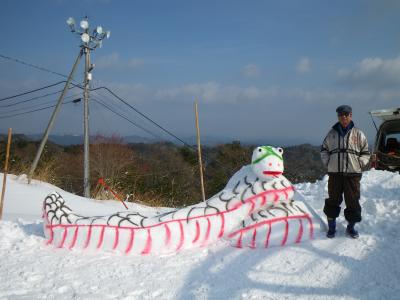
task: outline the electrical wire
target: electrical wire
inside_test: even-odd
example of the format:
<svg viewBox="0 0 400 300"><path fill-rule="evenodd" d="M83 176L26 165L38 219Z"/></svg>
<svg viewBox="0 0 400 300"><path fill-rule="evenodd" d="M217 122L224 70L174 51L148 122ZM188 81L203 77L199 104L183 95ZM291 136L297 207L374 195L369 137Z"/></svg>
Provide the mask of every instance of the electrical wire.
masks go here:
<svg viewBox="0 0 400 300"><path fill-rule="evenodd" d="M20 113L18 113L10 115L0 116L0 119L4 119L13 117L27 114L31 113L48 109L56 106L57 105L53 105L45 107L42 108L29 111ZM71 103L75 103L75 100L71 100L73 101L69 101L61 104L63 105Z"/></svg>
<svg viewBox="0 0 400 300"><path fill-rule="evenodd" d="M108 110L119 116L127 121L136 127L155 137L160 139L161 137L150 131L132 121L125 116L117 112L111 108L106 104L99 100L94 98L90 98L94 101L104 107Z"/></svg>
<svg viewBox="0 0 400 300"><path fill-rule="evenodd" d="M106 87L98 87L90 90L95 91L100 89L104 89L120 101L150 122L183 144L194 151L196 151L196 147L191 145L190 145L180 138L154 121L143 113L141 112L126 101L117 95L112 91ZM8 56L4 55L0 53L0 57L9 60L40 70L46 72L60 76L65 78L69 78L66 75L50 70L46 68L29 63L25 62L25 61ZM81 88L83 88L82 86L70 83ZM224 165L218 161L214 160L218 163ZM17 95L11 97L17 97ZM0 101L4 101L1 98ZM6 100L11 98L8 97ZM11 117L10 115L6 118ZM61 82L57 83L60 84Z"/></svg>
<svg viewBox="0 0 400 300"><path fill-rule="evenodd" d="M117 95L112 91L106 87L99 87L91 90L94 91L101 89L105 89L112 95L120 101L157 127L180 142L187 147L193 151L196 151L196 147L188 144L183 140L171 132L160 125L144 114ZM68 76L48 69L43 67L32 64L19 59L4 55L0 53L0 57L15 62L46 72L63 77L64 78L68 78ZM62 81L52 85L31 91L9 97L1 98L0 102L11 99L41 90L60 84L67 81ZM46 107L26 112L5 116L0 116L1 119L4 119L27 114L48 109L57 106L55 105ZM137 127L147 132L148 130L140 126L140 127L136 124L124 116L120 116ZM214 161L222 167L224 171L228 173L225 167L221 162L214 158ZM84 88L80 85L75 84L71 82L71 84L82 89ZM62 105L75 102L74 100L67 102L62 104ZM203 151L203 156L208 157L204 153ZM157 137L162 140L164 138ZM155 135L152 132L151 135Z"/></svg>
<svg viewBox="0 0 400 300"><path fill-rule="evenodd" d="M44 105L50 104L55 102L56 100L57 99L52 99L52 100L40 103L40 104L33 105L20 108L13 109L2 112L4 113L8 113L22 111L28 109L30 109L38 107ZM76 94L72 95L64 97L64 101L66 99L75 98L76 98L81 95L79 94Z"/></svg>
<svg viewBox="0 0 400 300"><path fill-rule="evenodd" d="M4 101L18 97L32 93L42 90L58 85L62 83L64 83L67 81L62 81L49 85L39 88L25 92L11 96L6 97L2 98L0 98L0 102L3 101Z"/></svg>
<svg viewBox="0 0 400 300"><path fill-rule="evenodd" d="M129 107L144 118L149 121L156 126L166 133L182 143L186 146L193 149L195 147L188 144L183 140L162 126L157 123L147 116L134 107L117 95L112 91L106 87L99 87L97 88L91 89L91 91L99 90L100 89L104 89L106 90L116 98ZM67 78L67 76L63 74L49 70L49 69L26 62L22 60L1 54L0 53L0 57L9 60L43 71ZM10 97L6 97L8 98L3 100L11 99L10 98ZM14 96L11 97L16 97L18 96L18 95ZM57 83L60 84L61 82ZM2 101L1 98L0 101Z"/></svg>
<svg viewBox="0 0 400 300"><path fill-rule="evenodd" d="M40 96L38 96L21 101L18 102L5 105L0 105L0 108L10 107L18 105L24 103L32 101L43 98L60 93L64 90L60 90L55 92L45 94ZM73 86L73 87L69 87L68 90L70 90L77 87Z"/></svg>
<svg viewBox="0 0 400 300"><path fill-rule="evenodd" d="M0 57L5 59L19 63L36 69L50 73L56 75L66 78L68 78L69 77L65 75L51 70L46 68L29 63L19 59L8 56L1 54L0 53Z"/></svg>
<svg viewBox="0 0 400 300"><path fill-rule="evenodd" d="M193 149L195 148L194 146L190 145L180 138L154 121L150 118L141 112L126 101L117 95L112 91L103 85L102 87L95 88L90 91L100 90L98 89L104 89L107 91L116 98L144 118L149 121L156 126L166 133L182 143L186 146Z"/></svg>
<svg viewBox="0 0 400 300"><path fill-rule="evenodd" d="M90 90L93 91L103 89L107 91L117 99L133 110L140 115L165 132L179 141L184 145L193 151L197 152L197 147L190 145L177 136L166 129L141 112L126 101L117 95L112 91L106 87L105 86L101 86ZM225 172L230 173L226 168L224 164L215 158L213 158L213 161L220 165L224 170ZM203 152L201 157L210 158L208 155Z"/></svg>
<svg viewBox="0 0 400 300"><path fill-rule="evenodd" d="M97 90L92 91L91 89L91 92L95 94L97 98L102 100L102 101L106 103L115 110L119 111L121 113L126 113L127 111L125 105L123 104L115 98L114 97L110 97L110 95L104 95L101 91Z"/></svg>
<svg viewBox="0 0 400 300"><path fill-rule="evenodd" d="M140 125L134 122L125 114L126 110L127 109L122 108L120 102L114 103L116 100L115 98L111 98L107 96L104 95L97 90L93 91L97 96L96 95L97 101L103 102L98 104L105 106L104 107L112 112L117 115L131 123L131 124L147 133L153 137L159 140L165 140L165 137L163 137L151 130L147 129ZM101 98L101 101L100 100L99 98ZM90 98L93 99L93 97Z"/></svg>

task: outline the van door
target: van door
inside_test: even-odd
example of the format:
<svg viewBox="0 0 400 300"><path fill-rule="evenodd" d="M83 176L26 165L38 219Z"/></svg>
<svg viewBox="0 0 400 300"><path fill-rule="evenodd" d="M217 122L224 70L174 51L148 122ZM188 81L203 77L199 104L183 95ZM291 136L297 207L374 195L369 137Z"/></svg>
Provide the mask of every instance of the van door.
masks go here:
<svg viewBox="0 0 400 300"><path fill-rule="evenodd" d="M371 166L377 169L388 170L400 170L400 108L376 110L370 112L371 116L381 119L382 121L377 132L375 142L373 154L371 158Z"/></svg>
<svg viewBox="0 0 400 300"><path fill-rule="evenodd" d="M376 117L382 120L382 121L386 121L391 120L400 119L400 108L393 108L389 109L386 109L370 111L370 114L374 117Z"/></svg>

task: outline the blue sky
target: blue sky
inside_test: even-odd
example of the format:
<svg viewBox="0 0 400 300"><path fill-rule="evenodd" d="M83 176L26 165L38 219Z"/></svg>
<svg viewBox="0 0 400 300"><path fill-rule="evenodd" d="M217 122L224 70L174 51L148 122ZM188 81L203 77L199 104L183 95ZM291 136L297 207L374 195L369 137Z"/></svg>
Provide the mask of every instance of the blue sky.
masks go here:
<svg viewBox="0 0 400 300"><path fill-rule="evenodd" d="M193 108L193 100L198 99L202 135L261 142L288 144L306 142L319 144L336 119L335 108L343 103L353 106L355 123L364 130L372 144L375 130L367 112L374 109L400 106L400 1L377 1L118 1L114 0L52 1L14 1L2 0L0 15L0 54L17 58L64 74L68 73L79 50L79 39L69 31L65 21L70 15L78 21L87 14L91 26L101 25L111 31L111 37L91 55L94 65L92 87L107 85L120 96L170 130L183 138L195 134ZM59 77L0 58L0 98L63 80ZM5 119L1 118L27 108L26 104L0 108L0 131L5 132L7 127L13 127L17 133L39 133L43 131L51 114L50 110ZM149 136L124 120L107 111L96 103L91 101L90 120L92 133ZM64 106L54 129L53 133L82 134L82 104ZM156 129L105 93L92 93L93 99L101 99L137 123L162 136ZM30 107L44 105L58 99L54 96L28 103ZM82 81L82 67L74 77L77 82ZM8 104L28 98L18 98L0 103ZM69 96L74 96L79 92L74 90Z"/></svg>

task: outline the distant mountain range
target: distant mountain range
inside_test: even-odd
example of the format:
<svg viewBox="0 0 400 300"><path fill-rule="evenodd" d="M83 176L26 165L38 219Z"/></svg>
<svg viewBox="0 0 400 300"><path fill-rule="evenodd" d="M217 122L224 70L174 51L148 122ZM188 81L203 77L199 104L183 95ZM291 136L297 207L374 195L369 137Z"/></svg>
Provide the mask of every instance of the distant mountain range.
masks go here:
<svg viewBox="0 0 400 300"><path fill-rule="evenodd" d="M64 146L68 145L72 145L83 144L84 139L82 135L50 135L49 138L50 141L56 144L62 145ZM157 142L157 140L143 137L139 136L127 136L122 139L127 143L152 143ZM32 134L30 135L26 135L27 138L33 141L40 141L44 135L40 134ZM91 136L91 140L95 137Z"/></svg>
<svg viewBox="0 0 400 300"><path fill-rule="evenodd" d="M265 144L280 146L288 146L302 144L306 142L300 139L296 140L288 140L284 138L276 138L266 139L259 138L255 139L249 138L239 139L242 145L267 145ZM56 144L65 146L72 145L83 144L83 135L70 135L66 134L64 135L50 135L49 140ZM179 141L170 139L163 139L150 138L134 135L127 136L122 136L125 143L144 143L148 144L152 143L168 141L177 144L181 144ZM211 146L222 144L230 143L239 140L227 137L203 136L201 140L202 145ZM41 141L43 134L17 134L13 135L13 139L21 139L33 141ZM182 137L183 141L190 145L196 145L196 136L189 136L187 137ZM6 140L6 134L0 134L0 140Z"/></svg>

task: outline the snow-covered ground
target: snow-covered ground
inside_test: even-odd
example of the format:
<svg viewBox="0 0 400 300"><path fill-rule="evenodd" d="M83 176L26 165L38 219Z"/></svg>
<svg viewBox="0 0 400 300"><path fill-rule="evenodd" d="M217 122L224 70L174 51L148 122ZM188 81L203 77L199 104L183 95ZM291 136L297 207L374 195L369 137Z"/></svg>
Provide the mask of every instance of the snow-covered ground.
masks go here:
<svg viewBox="0 0 400 300"><path fill-rule="evenodd" d="M344 233L345 219L340 218L337 239L327 239L320 233L313 241L291 246L262 249L241 249L233 248L222 242L203 249L194 249L167 256L128 256L116 253L58 249L45 245L41 217L42 200L53 190L60 192L70 207L81 214L90 215L107 214L125 209L117 201L93 201L70 194L46 183L34 182L28 186L25 177L8 176L3 219L0 223L0 299L204 299L400 299L400 174L373 170L363 174L362 192L363 222L359 225L360 239L354 240L346 237ZM327 193L327 178L319 182L297 184L296 188L311 206L323 217L322 209ZM143 211L156 209L129 203L132 209Z"/></svg>

